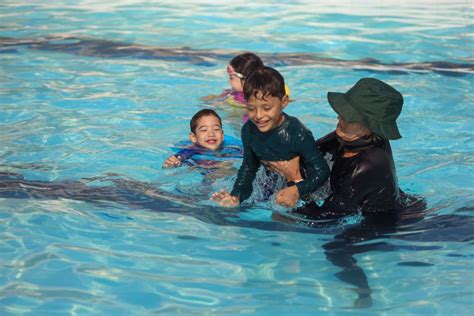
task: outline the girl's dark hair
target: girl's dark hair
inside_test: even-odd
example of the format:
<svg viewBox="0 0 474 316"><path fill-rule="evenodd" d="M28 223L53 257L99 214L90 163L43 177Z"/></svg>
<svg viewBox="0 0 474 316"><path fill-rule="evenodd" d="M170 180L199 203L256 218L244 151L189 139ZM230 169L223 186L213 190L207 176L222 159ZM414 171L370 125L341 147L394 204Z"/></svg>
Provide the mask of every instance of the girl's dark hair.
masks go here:
<svg viewBox="0 0 474 316"><path fill-rule="evenodd" d="M282 99L286 94L285 89L285 85L284 80L281 74L276 70L272 68L268 67L262 67L262 68L255 70L245 81L243 89L244 96L246 100L249 100L252 96L256 98L258 93L261 93L261 99L265 99L270 96L276 97Z"/></svg>
<svg viewBox="0 0 474 316"><path fill-rule="evenodd" d="M263 67L264 65L261 59L257 55L247 52L249 53L244 53L236 56L231 60L229 64L233 67L234 71L238 72L244 76L243 81L254 71L259 68Z"/></svg>
<svg viewBox="0 0 474 316"><path fill-rule="evenodd" d="M196 133L196 130L198 122L199 119L205 116L215 116L219 121L219 123L222 129L222 121L220 117L214 110L210 109L203 109L194 114L190 122L190 126L191 132Z"/></svg>

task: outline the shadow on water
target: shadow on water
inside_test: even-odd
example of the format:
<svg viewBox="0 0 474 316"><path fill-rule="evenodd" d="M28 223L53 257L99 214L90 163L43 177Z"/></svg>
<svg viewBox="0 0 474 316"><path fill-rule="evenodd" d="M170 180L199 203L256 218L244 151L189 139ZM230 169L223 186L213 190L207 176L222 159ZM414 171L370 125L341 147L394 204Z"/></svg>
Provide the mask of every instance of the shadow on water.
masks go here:
<svg viewBox="0 0 474 316"><path fill-rule="evenodd" d="M474 217L463 215L432 215L433 211L427 208L424 199L413 196L406 196L407 202L405 208L396 213L385 213L371 216L365 215L359 223L350 226L335 234L333 239L322 246L326 258L334 265L342 269L335 275L341 280L353 286L358 296L353 305L358 308L368 307L372 305L371 289L365 273L362 268L357 265L357 261L354 256L364 253L373 252L395 252L400 250L421 251L443 249L443 246L432 245L426 246L412 244L408 245L398 245L388 242L389 238L415 242L472 242L474 238L474 232L473 227ZM397 264L403 266L421 267L432 266L433 264L417 261L404 261ZM299 222L295 218L285 215L279 215L280 220L288 222ZM317 229L320 225L318 221L304 220L307 224ZM473 212L474 207L465 207L462 212Z"/></svg>
<svg viewBox="0 0 474 316"><path fill-rule="evenodd" d="M119 204L133 210L147 210L174 213L191 216L204 222L215 225L244 227L269 231L291 232L334 235L334 237L322 246L327 260L342 270L335 275L341 280L353 286L357 296L353 306L359 308L372 306L372 292L365 271L358 265L354 255L376 251L388 252L402 250L420 251L441 249L441 246L431 245L398 245L388 242L389 239L399 239L418 242L473 242L472 216L454 214L437 216L432 214L432 210L427 209L424 199L409 198L406 208L395 214L386 214L375 216L366 216L356 224L341 227L340 221L310 221L279 213L274 215L272 220L253 221L241 219L239 214L246 211L242 207L238 211L218 207L198 205L196 197L182 196L163 191L150 184L114 176L106 176L74 181L57 181L53 182L25 180L19 173L0 173L0 198L27 199L57 199L62 198L82 201L105 207L113 207ZM397 263L401 265L417 267L432 266L428 262L408 261ZM106 186L90 186L86 184L97 180L112 183ZM466 207L461 212L472 212L474 208Z"/></svg>
<svg viewBox="0 0 474 316"><path fill-rule="evenodd" d="M172 48L154 47L130 43L98 39L64 35L60 36L51 36L32 38L18 38L0 37L0 53L15 53L17 47L26 47L30 49L59 52L78 55L105 58L126 58L160 60L179 62L186 62L202 66L213 66L220 62L227 62L241 52L228 50L209 50L193 49L188 47ZM474 73L474 64L465 62L460 63L445 61L410 62L402 63L385 63L373 58L365 58L357 60L344 60L311 53L271 53L257 52L266 64L273 67L288 66L317 65L348 68L358 71L367 71L381 73L400 74L433 72L449 76L461 76Z"/></svg>

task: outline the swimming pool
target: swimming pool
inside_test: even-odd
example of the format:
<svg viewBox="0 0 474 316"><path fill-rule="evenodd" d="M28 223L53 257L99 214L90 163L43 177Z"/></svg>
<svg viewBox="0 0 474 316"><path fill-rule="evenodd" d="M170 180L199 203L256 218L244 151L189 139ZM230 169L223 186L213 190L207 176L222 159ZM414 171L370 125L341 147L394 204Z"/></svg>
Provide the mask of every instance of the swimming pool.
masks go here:
<svg viewBox="0 0 474 316"><path fill-rule="evenodd" d="M77 314L81 315L206 314L312 315L316 314L467 315L474 305L472 228L473 190L473 10L469 1L395 1L352 3L333 1L315 4L311 1L214 2L210 1L57 1L53 4L40 1L23 2L11 0L0 3L0 123L0 181L26 178L16 193L0 197L0 314L5 315ZM326 100L326 91L345 91L361 77L376 77L393 85L405 96L405 105L398 122L403 138L392 143L401 189L425 197L429 208L421 222L398 229L365 230L346 223L315 230L271 220L273 203L261 203L240 211L215 209L209 202L192 199L202 175L185 169L161 170L161 165L173 145L187 137L190 115L208 105L199 98L227 88L225 65L234 54L248 50L256 52L283 74L294 99L286 111L300 118L317 138L332 130L337 120ZM372 294L372 304L357 303L357 287L339 279L343 271L356 279L367 278ZM151 187L188 193L177 202L142 197L141 192ZM227 135L239 137L238 109L220 107ZM232 178L226 178L217 185L231 187ZM53 196L47 184L58 184ZM324 250L334 249L332 261ZM36 194L20 194L34 189Z"/></svg>

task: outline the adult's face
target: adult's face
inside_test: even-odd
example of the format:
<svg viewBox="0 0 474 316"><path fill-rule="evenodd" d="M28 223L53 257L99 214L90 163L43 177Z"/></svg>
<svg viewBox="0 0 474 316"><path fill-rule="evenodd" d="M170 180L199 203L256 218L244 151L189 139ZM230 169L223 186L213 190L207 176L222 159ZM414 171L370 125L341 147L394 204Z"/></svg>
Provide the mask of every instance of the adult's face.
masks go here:
<svg viewBox="0 0 474 316"><path fill-rule="evenodd" d="M363 125L361 123L355 122L346 122L341 119L343 118L338 117L338 123L336 129L336 133L342 140L347 141L351 141L355 140L364 136L370 135L372 132Z"/></svg>

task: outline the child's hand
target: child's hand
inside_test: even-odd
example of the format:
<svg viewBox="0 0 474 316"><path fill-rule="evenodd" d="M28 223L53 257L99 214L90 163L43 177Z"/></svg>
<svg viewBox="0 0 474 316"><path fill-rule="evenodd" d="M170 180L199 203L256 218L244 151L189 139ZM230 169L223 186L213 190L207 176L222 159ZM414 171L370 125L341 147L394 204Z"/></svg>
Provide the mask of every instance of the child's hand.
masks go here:
<svg viewBox="0 0 474 316"><path fill-rule="evenodd" d="M276 195L276 202L281 205L287 207L291 208L295 207L298 201L300 195L298 189L296 185L294 185L283 189L279 191Z"/></svg>
<svg viewBox="0 0 474 316"><path fill-rule="evenodd" d="M204 101L211 101L216 99L219 98L219 95L210 95L202 97L201 96L201 100Z"/></svg>
<svg viewBox="0 0 474 316"><path fill-rule="evenodd" d="M236 207L240 205L240 202L238 197L230 195L231 194L224 190L221 190L221 191L213 193L211 197L212 200L216 202L221 206L226 207Z"/></svg>
<svg viewBox="0 0 474 316"><path fill-rule="evenodd" d="M171 156L167 158L162 167L164 168L168 168L177 167L181 165L181 158L176 156Z"/></svg>

